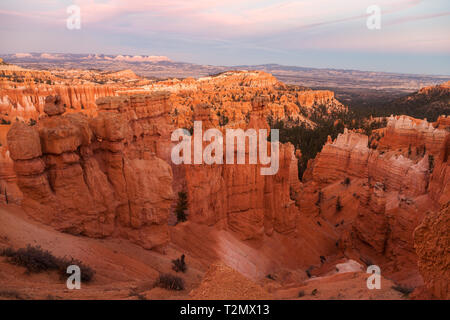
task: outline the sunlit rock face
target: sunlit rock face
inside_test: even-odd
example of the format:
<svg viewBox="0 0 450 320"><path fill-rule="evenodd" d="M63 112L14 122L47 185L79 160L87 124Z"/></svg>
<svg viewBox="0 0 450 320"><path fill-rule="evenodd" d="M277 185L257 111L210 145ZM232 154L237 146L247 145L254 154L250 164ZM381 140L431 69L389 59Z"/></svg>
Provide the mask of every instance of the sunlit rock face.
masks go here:
<svg viewBox="0 0 450 320"><path fill-rule="evenodd" d="M0 118L13 122L17 119L25 121L36 120L41 116L45 116L46 113L44 109L47 96L58 96L67 113L81 112L95 117L97 111L96 100L102 97L117 95L118 91L150 83L152 81L140 77L130 70L124 70L117 72L111 72L96 70L64 69L51 69L47 71L27 69L7 64L9 65L0 65Z"/></svg>
<svg viewBox="0 0 450 320"><path fill-rule="evenodd" d="M299 279L306 278L306 270L320 276L326 267L333 267L331 261L346 257L360 264L378 264L389 278L412 288L425 284L434 295L441 297L445 287L437 284L436 279L442 275L445 263L437 258L430 262L427 255L442 255L442 245L432 250L433 234L441 234L446 222L442 213L426 215L427 211L436 212L450 200L450 186L448 117L441 117L434 124L404 116L390 118L376 149L369 147L370 138L362 134L346 130L333 141L329 139L315 159L310 161L302 183L298 178L297 162L302 153L289 144L280 144L279 169L275 175L262 176L260 164L193 165L187 164L175 165L171 159L171 133L178 128L191 129L194 121L202 121L204 130L217 127L224 134L228 128L269 129L267 118L298 122L314 128L314 123L305 116L309 110L325 105L325 113L346 109L335 98L332 92L294 89L279 82L271 75L260 72L232 72L213 77L158 82L136 88L108 89L104 86L94 86L81 94L81 87L74 87L72 93L66 95L55 86L51 90L39 92L38 105L33 101L37 123L14 121L5 144L0 148L0 191L7 188L9 201L17 199L31 217L61 231L97 238L111 237L128 239L147 249L161 248L170 242L189 252L210 254L250 277L263 277L282 265ZM188 199L188 223L176 225L173 213L178 191L186 191ZM204 239L191 231L207 231L212 236ZM13 104L9 94L0 107ZM6 197L0 192L0 201L6 203ZM35 118L22 113L23 119ZM419 226L415 239L412 232Z"/></svg>
<svg viewBox="0 0 450 320"><path fill-rule="evenodd" d="M120 91L119 94L142 93L148 94L150 92L163 90L171 92L170 101L172 108L172 115L177 126L189 128L192 124L194 109L197 104L207 104L211 106L213 114L217 116L220 123L241 127L245 127L252 112L252 100L265 95L268 99L263 111L264 115L274 120L286 120L297 123L302 123L313 128L315 125L307 116L319 107L324 107L325 112L342 111L347 109L335 97L333 92L324 90L313 90L303 87L289 86L279 81L273 75L259 71L232 71L213 76L205 77L197 79L189 78L181 80L175 79L157 82L147 86L138 87Z"/></svg>
<svg viewBox="0 0 450 320"><path fill-rule="evenodd" d="M264 234L271 235L274 231L283 234L295 234L298 209L291 197L291 188L299 183L297 176L297 159L294 155L294 149L291 144L280 145L278 172L274 175L261 175L261 164L247 164L201 165L188 165L184 166L185 173L184 177L190 205L190 219L195 222L219 226L233 231L242 239L261 239ZM252 112L247 129L269 129L262 112L268 101L266 97L252 100ZM200 121L205 125L204 130L213 126L217 120L207 105L198 105L195 111L195 120ZM248 160L248 148L245 156ZM222 133L226 134L225 128Z"/></svg>
<svg viewBox="0 0 450 320"><path fill-rule="evenodd" d="M424 120L420 120L405 116L391 116L388 120L384 137L379 141L379 150L388 149L394 150L396 149L418 147L425 147L425 150L434 155L438 154L441 150L442 145L449 131L445 130L446 125L444 120L448 118L440 118L437 128L431 123Z"/></svg>
<svg viewBox="0 0 450 320"><path fill-rule="evenodd" d="M153 146L138 145L128 150L129 139L133 137L138 125L127 120L130 113L142 115L134 120L144 119L151 125L151 116L141 116L153 114L151 110L159 110L160 105L149 100L140 105L136 103L131 106L125 101L118 101L117 109L101 110L97 117L91 118L82 114L59 115L64 111L59 98L48 98L46 108L48 117L41 119L37 125L31 126L18 122L14 124L8 133L8 144L17 177L18 185L23 193L23 206L31 216L62 231L94 237L114 236L127 238L147 248L153 248L163 245L168 241L167 220L173 196L172 191L172 172L170 166L164 161L156 156ZM141 138L146 139L142 133Z"/></svg>
<svg viewBox="0 0 450 320"><path fill-rule="evenodd" d="M61 100L62 104L66 106L66 112L83 112L88 114L95 115L96 111L96 106L95 102L97 98L115 95L116 88L109 86L82 85L77 86L57 85L35 85L16 88L0 88L0 112L4 118L9 119L13 121L17 118L27 121L30 119L38 120L39 116L45 115L44 107L46 103L45 98L50 95L59 96Z"/></svg>

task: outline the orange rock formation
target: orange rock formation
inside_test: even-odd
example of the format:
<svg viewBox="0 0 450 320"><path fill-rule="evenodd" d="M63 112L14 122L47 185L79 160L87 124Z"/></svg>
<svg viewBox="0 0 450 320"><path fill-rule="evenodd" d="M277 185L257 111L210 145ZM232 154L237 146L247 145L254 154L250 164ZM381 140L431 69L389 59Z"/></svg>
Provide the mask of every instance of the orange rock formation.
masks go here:
<svg viewBox="0 0 450 320"><path fill-rule="evenodd" d="M417 228L414 233L414 243L419 259L419 268L424 278L426 287L433 298L450 300L450 265L449 252L450 235L449 231L450 221L450 205L448 204L440 211L428 213L422 222Z"/></svg>
<svg viewBox="0 0 450 320"><path fill-rule="evenodd" d="M304 180L304 199L300 200L300 205L306 213L321 215L334 224L341 235L340 246L350 256L363 262L379 264L384 272L394 279L408 286L414 287L421 284L422 280L417 269L417 256L414 249L413 232L422 220L427 210L438 210L442 204L448 203L450 179L448 175L449 131L442 129L436 129L429 122L403 117L390 117L385 134L376 150L368 148L368 136L347 131L325 145L322 151L310 164Z"/></svg>
<svg viewBox="0 0 450 320"><path fill-rule="evenodd" d="M52 112L35 126L29 126L17 121L8 132L8 146L17 176L19 186L23 193L23 206L31 216L62 231L94 237L114 236L127 238L147 248L155 248L168 242L167 221L172 198L172 174L170 166L155 155L155 150L148 146L136 144L127 149L129 141L137 137L144 140L154 132L142 130L142 126L155 127L158 121L155 117L161 110L161 104L155 103L139 107L136 103L132 108L118 112L117 106L110 106L110 110L100 111L97 117L91 119L82 114L58 115L64 108L59 98L48 98L44 110ZM133 116L135 121L129 121L126 116ZM155 101L165 103L158 96Z"/></svg>
<svg viewBox="0 0 450 320"><path fill-rule="evenodd" d="M333 141L329 139L315 159L310 161L302 182L298 180L297 162L302 153L290 144L281 144L278 174L262 177L259 164L195 165L174 165L170 159L171 132L178 127L191 128L194 120L202 120L204 129L215 126L223 131L229 128L269 128L266 117L315 125L305 115L318 105L325 105L328 111L345 109L329 91L316 91L284 85L268 74L261 72L231 72L199 79L172 80L124 88L119 86L67 86L49 85L47 89L1 88L0 110L24 119L37 118L37 123L14 122L7 135L7 144L0 147L0 191L7 190L9 200L21 204L31 218L57 230L94 238L125 238L146 249L171 250L171 246L189 254L202 269L218 260L232 268L217 266L213 267L199 288L193 291L192 298L217 298L217 287L207 284L213 280L228 286L232 281L241 281L247 290L258 290L256 297L293 297L283 287L309 289L318 284L324 292L327 281L339 288L349 284L358 291L364 278L363 265L379 264L383 276L411 288L424 286L433 297L448 298L448 257L445 246L450 196L450 139L448 117L441 117L434 124L404 116L390 117L376 148L368 147L369 136L346 130ZM176 202L175 193L182 190L188 194L188 222L174 226L173 208ZM344 275L329 273L337 268L347 269L347 259L352 259L358 270L351 270ZM264 287L275 295L270 295L259 286L268 275L277 280ZM383 297L401 298L390 290L383 290ZM229 290L230 297L242 298L236 292ZM81 113L67 112L71 105ZM6 202L6 197L0 192L0 202ZM331 296L336 291L320 294Z"/></svg>

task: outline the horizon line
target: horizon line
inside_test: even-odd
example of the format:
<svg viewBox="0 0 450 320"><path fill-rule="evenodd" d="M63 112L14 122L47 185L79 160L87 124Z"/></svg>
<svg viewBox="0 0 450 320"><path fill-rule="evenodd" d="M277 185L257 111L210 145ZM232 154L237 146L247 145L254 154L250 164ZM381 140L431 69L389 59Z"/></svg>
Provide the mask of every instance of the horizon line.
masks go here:
<svg viewBox="0 0 450 320"><path fill-rule="evenodd" d="M141 57L150 56L162 56L166 57L170 60L168 61L151 62L145 61L140 62L138 61L123 61L121 62L138 63L157 63L161 62L178 63L184 63L201 66L207 66L227 68L250 67L266 66L271 65L275 65L285 67L292 67L313 69L320 70L348 71L371 72L400 75L419 76L423 76L450 77L450 73L448 74L419 73L397 72L389 71L373 70L351 69L347 69L340 67L312 67L297 65L289 65L271 62L266 63L254 64L225 65L215 64L201 64L193 62L183 61L178 61L172 60L169 56L162 54L135 54L121 53L117 54L101 53L78 53L62 52L40 51L30 51L28 52L0 53L0 58L2 58L2 55L12 55L20 53L37 54L60 54L65 55L69 54L76 55L93 55L116 56L122 55L123 56L143 56ZM53 60L51 59L42 59L45 60Z"/></svg>

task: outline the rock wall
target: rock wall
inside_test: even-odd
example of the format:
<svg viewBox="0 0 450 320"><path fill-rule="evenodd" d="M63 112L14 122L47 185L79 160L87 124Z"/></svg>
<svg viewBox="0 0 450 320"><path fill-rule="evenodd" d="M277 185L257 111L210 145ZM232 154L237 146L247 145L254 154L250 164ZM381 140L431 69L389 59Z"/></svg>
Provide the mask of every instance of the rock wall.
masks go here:
<svg viewBox="0 0 450 320"><path fill-rule="evenodd" d="M450 223L450 205L447 204L439 211L428 213L422 222L417 228L414 233L414 244L419 260L419 268L424 279L426 288L433 298L449 300L450 296L450 235L449 231Z"/></svg>
<svg viewBox="0 0 450 320"><path fill-rule="evenodd" d="M298 94L298 101L301 105L309 108L318 105L340 106L337 102L334 92L327 90L308 90L302 92Z"/></svg>
<svg viewBox="0 0 450 320"><path fill-rule="evenodd" d="M314 161L314 165L312 169L312 176L315 181L322 184L326 184L340 179L344 179L346 175L361 178L368 178L368 169L367 165L370 152L368 148L368 137L364 135L351 132L345 129L344 134L340 134L334 142L329 138L323 148Z"/></svg>
<svg viewBox="0 0 450 320"><path fill-rule="evenodd" d="M339 134L335 141L328 141L311 165L312 179L318 183L324 185L348 178L367 179L374 183L378 182L383 184L383 188L388 191L394 190L399 191L406 195L417 196L427 192L429 173L429 165L428 154L415 161L393 151L387 150L381 152L368 147L368 137L364 135L345 130L344 134ZM438 147L442 149L443 141Z"/></svg>
<svg viewBox="0 0 450 320"><path fill-rule="evenodd" d="M14 165L12 160L9 155L9 152L6 146L0 146L0 203L8 204L13 203L20 204L22 199L22 194L20 190L17 186L17 180L16 175L14 169Z"/></svg>
<svg viewBox="0 0 450 320"><path fill-rule="evenodd" d="M23 194L23 208L34 218L62 231L94 237L114 236L129 239L147 248L160 247L168 241L167 221L173 197L172 190L172 172L170 166L164 161L156 156L153 150L144 146L135 146L131 149L126 148L137 134L143 140L153 132L139 133L140 121L150 126L154 125L151 115L160 112L160 105L149 98L140 105L124 104L130 109L120 110L121 104L109 104L110 108L102 108L97 117L91 118L80 113L61 115L64 109L60 99L47 98L44 110L61 110L40 120L36 126L29 126L20 122L15 123L8 133L8 144L19 186ZM129 121L130 114L136 115L134 121Z"/></svg>
<svg viewBox="0 0 450 320"><path fill-rule="evenodd" d="M448 133L443 124L438 128L435 128L432 123L430 123L425 120L420 120L405 116L388 117L387 127L384 136L379 142L379 150L390 149L390 150L414 147L425 147L428 152L434 155L438 154L441 150L442 145ZM443 118L439 121L443 123Z"/></svg>
<svg viewBox="0 0 450 320"><path fill-rule="evenodd" d="M248 149L246 156L247 164L201 165L184 165L185 172L184 181L189 198L189 220L209 225L215 225L234 231L242 240L255 239L261 239L264 234L271 235L274 231L283 234L295 233L298 210L293 199L291 199L291 188L299 183L297 176L297 159L294 155L294 149L291 144L280 145L279 169L278 173L272 176L264 176L260 174L261 164L248 164ZM267 97L263 99L254 99L251 117L247 128L262 129L269 128L262 111L268 102ZM201 120L205 130L217 121L207 105L199 105L196 109L194 114L195 120ZM225 128L222 133L225 137ZM226 150L226 142L223 149ZM270 150L270 143L267 149Z"/></svg>
<svg viewBox="0 0 450 320"><path fill-rule="evenodd" d="M432 172L429 185L429 192L431 197L441 205L444 205L450 202L450 149L450 133L446 138L446 139L442 146L439 154L433 157L433 165Z"/></svg>
<svg viewBox="0 0 450 320"><path fill-rule="evenodd" d="M414 249L413 232L424 216L424 212L435 209L449 201L449 192L450 178L448 174L449 134L447 130L434 129L430 124L403 117L391 120L381 148L372 149L367 146L368 136L345 130L335 141L329 140L314 161L310 161L308 170L304 177L303 197L310 202L316 202L315 206L301 205L302 211L308 214L323 214L331 223L335 223L341 235L341 248L356 259L360 258L377 263L395 279L411 286L420 285L422 280L417 271L417 256ZM411 142L413 148L425 142L426 151L418 155L407 152ZM317 193L321 193L322 200L318 200ZM341 201L338 209L337 200Z"/></svg>
<svg viewBox="0 0 450 320"><path fill-rule="evenodd" d="M31 83L26 86L20 86L16 88L6 87L0 88L0 113L5 120L13 121L17 118L23 120L33 119L37 120L40 116L45 115L44 111L45 99L47 96L54 95L60 97L63 105L66 105L66 112L82 112L93 115L97 114L95 100L102 97L115 95L116 88L109 86L79 85L80 86L57 85L35 85Z"/></svg>
<svg viewBox="0 0 450 320"><path fill-rule="evenodd" d="M315 127L314 123L307 117L317 106L325 106L326 112L347 110L336 98L333 92L322 90L313 90L292 86L290 87L280 82L272 75L261 71L234 71L197 79L189 78L181 80L175 79L158 82L145 87L125 90L118 94L139 93L146 93L155 91L166 90L172 93L170 100L172 107L172 116L179 127L192 127L192 119L195 107L199 104L207 104L211 106L213 112L223 122L236 127L245 127L248 123L252 108L252 100L263 95L268 97L264 110L264 116L277 120L284 120L299 123L304 123L308 126Z"/></svg>

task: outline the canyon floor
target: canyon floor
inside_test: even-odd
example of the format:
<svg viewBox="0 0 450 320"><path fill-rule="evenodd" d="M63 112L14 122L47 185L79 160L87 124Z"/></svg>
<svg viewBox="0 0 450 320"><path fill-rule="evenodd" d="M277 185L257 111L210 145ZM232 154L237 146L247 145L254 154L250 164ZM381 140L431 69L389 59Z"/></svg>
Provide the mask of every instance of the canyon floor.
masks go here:
<svg viewBox="0 0 450 320"><path fill-rule="evenodd" d="M42 246L56 255L72 255L92 267L96 272L95 280L91 283L82 285L82 290L68 290L64 281L58 274L51 272L36 274L27 274L25 268L9 264L4 257L0 257L0 299L150 299L300 299L304 300L315 299L408 299L405 295L393 289L394 282L382 278L382 290L368 290L366 284L368 275L364 272L325 273L320 276L304 281L293 282L286 286L274 280L266 279L253 281L223 264L219 260L213 261L190 254L175 244L170 245L163 254L157 252L146 250L126 240L108 239L102 240L70 235L58 232L49 227L28 218L21 208L13 205L0 205L0 248L11 247L24 247L29 244ZM178 257L182 252L187 254L188 271L182 276L186 284L185 290L177 292L153 287L159 273L171 272L171 260ZM251 250L230 235L212 232L205 243L203 237L195 239L189 235L190 245L200 247L202 251L215 251L214 241L225 241L240 247L229 246L229 250L233 252ZM174 238L194 232L204 231L204 227L188 224L180 228L176 227L171 231Z"/></svg>

